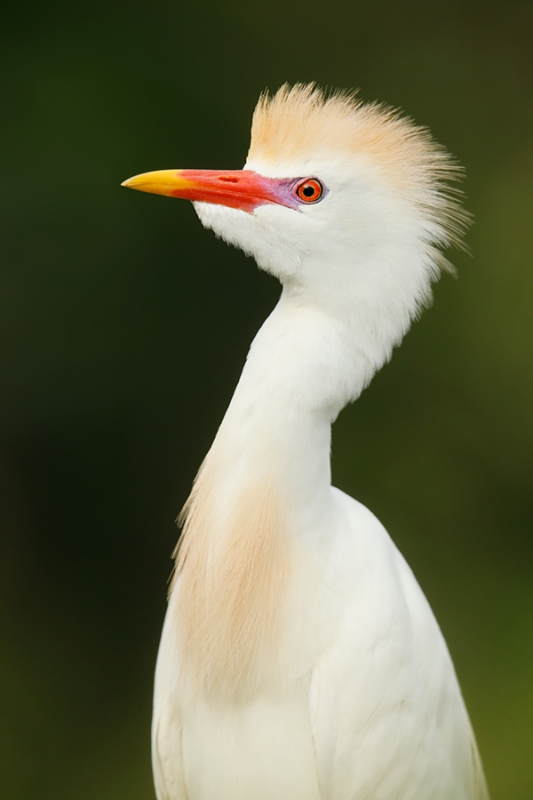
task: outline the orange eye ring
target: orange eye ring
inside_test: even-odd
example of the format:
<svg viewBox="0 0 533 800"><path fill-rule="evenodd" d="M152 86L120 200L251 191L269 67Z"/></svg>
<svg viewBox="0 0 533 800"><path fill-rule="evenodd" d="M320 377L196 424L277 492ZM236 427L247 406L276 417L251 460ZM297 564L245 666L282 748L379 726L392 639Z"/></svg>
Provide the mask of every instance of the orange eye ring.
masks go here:
<svg viewBox="0 0 533 800"><path fill-rule="evenodd" d="M299 183L294 189L299 200L305 203L316 203L323 197L324 191L324 186L317 178L307 178Z"/></svg>

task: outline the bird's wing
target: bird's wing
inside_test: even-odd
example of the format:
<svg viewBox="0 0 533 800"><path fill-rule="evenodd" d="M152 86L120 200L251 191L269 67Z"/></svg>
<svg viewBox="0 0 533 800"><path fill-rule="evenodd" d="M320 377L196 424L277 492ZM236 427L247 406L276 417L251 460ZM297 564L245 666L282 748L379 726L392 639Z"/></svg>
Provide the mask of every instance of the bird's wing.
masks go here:
<svg viewBox="0 0 533 800"><path fill-rule="evenodd" d="M172 634L172 599L171 597L165 620L161 642L158 654L155 679L154 702L152 728L152 763L157 800L190 800L185 785L183 751L183 727L180 703L180 693L177 686L179 662L175 638Z"/></svg>
<svg viewBox="0 0 533 800"><path fill-rule="evenodd" d="M337 490L339 529L334 532L337 552L331 555L329 580L339 595L339 608L346 609L335 637L314 672L310 697L311 718L322 793L327 800L371 798L375 800L417 800L421 797L436 800L487 800L478 756L473 757L471 728L447 647L430 608L413 575L380 523L368 510Z"/></svg>
<svg viewBox="0 0 533 800"><path fill-rule="evenodd" d="M188 795L185 787L182 752L182 729L178 719L167 721L158 716L154 721L152 732L152 761L155 789L158 800L188 800Z"/></svg>

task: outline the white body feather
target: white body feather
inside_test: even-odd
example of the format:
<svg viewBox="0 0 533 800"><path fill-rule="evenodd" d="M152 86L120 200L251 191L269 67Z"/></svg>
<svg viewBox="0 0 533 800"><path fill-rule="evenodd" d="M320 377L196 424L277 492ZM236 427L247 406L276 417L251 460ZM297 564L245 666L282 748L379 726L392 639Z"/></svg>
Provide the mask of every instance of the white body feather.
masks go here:
<svg viewBox="0 0 533 800"><path fill-rule="evenodd" d="M323 565L320 584L312 587L310 606L323 594L337 614L314 629L318 640L325 641L307 671L245 703L197 701L180 695L178 680L179 661L170 611L163 634L156 676L153 731L154 765L158 800L400 800L470 800L483 797L478 782L472 733L451 661L436 621L412 573L379 522L367 509L333 488L330 499L334 510L328 541L307 543Z"/></svg>
<svg viewBox="0 0 533 800"><path fill-rule="evenodd" d="M252 213L199 202L195 205L203 223L256 257L260 266L278 275L284 286L280 302L255 339L242 376L186 510L184 543L166 617L156 671L153 728L153 763L158 800L481 800L488 797L470 724L447 648L431 609L410 570L381 524L367 509L330 485L330 427L343 405L357 397L400 340L430 292L430 284L437 274L435 246L452 238L458 208L439 191L436 166L426 182L405 164L391 180L359 152L347 161L340 150L327 160L321 137L299 160L291 153L251 159L246 167L266 176L319 175L330 191L326 201L301 213L273 205L260 206ZM300 104L321 102L310 91L300 89ZM280 540L255 554L254 540L263 541ZM404 193L397 181L411 174L412 182ZM385 127L398 122L385 115ZM232 594L233 581L244 589Z"/></svg>

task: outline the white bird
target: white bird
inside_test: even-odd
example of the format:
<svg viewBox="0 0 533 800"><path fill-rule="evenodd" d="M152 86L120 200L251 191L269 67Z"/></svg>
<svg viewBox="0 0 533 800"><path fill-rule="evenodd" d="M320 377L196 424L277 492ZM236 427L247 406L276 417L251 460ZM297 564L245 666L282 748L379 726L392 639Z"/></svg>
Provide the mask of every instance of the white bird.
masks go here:
<svg viewBox="0 0 533 800"><path fill-rule="evenodd" d="M243 171L166 170L139 175L124 183L130 188L193 200L202 224L252 256L282 283L281 299L254 339L238 386L181 515L183 527L156 669L152 740L155 783L158 800L487 800L488 794L472 729L445 640L415 577L380 522L366 508L330 484L330 429L340 410L361 393L431 297L431 283L447 264L438 249L459 242L467 218L447 181L457 176L458 167L427 131L379 104L365 105L347 93L327 96L313 86L296 85L262 97L254 113L250 151Z"/></svg>

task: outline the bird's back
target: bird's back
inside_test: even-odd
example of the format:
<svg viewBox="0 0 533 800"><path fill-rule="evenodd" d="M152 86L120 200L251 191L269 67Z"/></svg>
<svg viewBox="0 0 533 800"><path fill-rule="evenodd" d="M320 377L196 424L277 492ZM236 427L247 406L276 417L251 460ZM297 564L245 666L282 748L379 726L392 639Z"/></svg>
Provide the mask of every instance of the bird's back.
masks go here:
<svg viewBox="0 0 533 800"><path fill-rule="evenodd" d="M366 508L343 493L333 489L344 523L338 526L330 579L339 592L339 604L345 609L337 640L321 660L315 675L316 687L311 704L317 756L324 798L359 800L363 798L415 800L480 800L485 797L473 734L446 644L430 607L412 572L381 524Z"/></svg>

